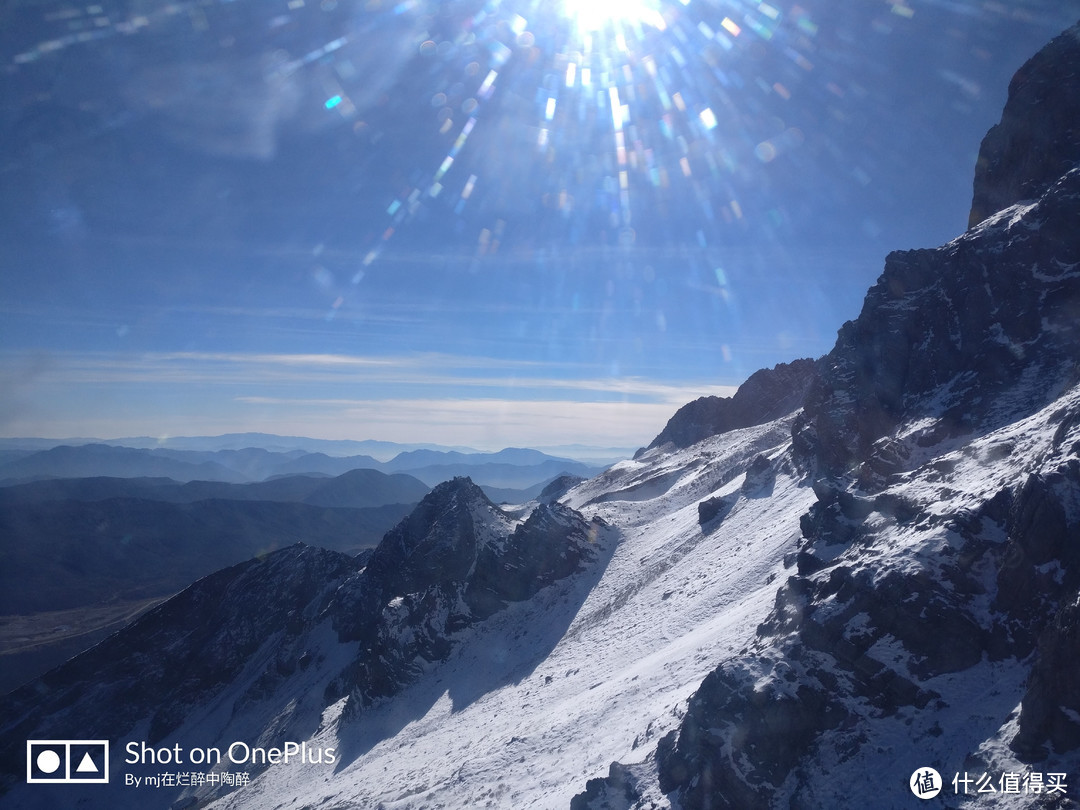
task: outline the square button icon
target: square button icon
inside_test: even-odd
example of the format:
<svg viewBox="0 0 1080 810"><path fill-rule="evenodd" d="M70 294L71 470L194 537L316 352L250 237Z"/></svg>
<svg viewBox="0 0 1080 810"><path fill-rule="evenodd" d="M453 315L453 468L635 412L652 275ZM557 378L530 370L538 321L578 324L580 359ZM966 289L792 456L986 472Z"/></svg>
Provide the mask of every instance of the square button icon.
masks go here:
<svg viewBox="0 0 1080 810"><path fill-rule="evenodd" d="M105 740L27 740L27 783L108 783L108 756L109 742Z"/></svg>

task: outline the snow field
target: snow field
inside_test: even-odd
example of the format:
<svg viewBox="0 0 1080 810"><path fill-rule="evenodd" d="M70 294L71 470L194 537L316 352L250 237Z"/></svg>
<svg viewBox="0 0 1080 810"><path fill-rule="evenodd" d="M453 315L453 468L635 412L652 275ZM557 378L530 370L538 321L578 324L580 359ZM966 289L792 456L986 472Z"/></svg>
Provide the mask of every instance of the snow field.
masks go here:
<svg viewBox="0 0 1080 810"><path fill-rule="evenodd" d="M336 767L273 767L247 787L212 805L216 808L329 807L440 808L485 807L564 808L589 778L606 774L610 761L641 762L654 750L658 738L678 724L685 701L720 660L745 646L773 603L783 558L798 539L798 518L813 501L813 492L780 475L771 497L740 497L720 525L705 534L698 524L697 502L714 494L737 496L745 464L759 452L782 453L789 427L778 422L713 438L692 448L625 463L570 492L565 500L588 517L600 516L611 528L599 538L594 568L546 588L529 601L515 604L461 635L452 656L387 703L372 708L342 730L338 747L360 753ZM330 709L309 745L333 745L336 735ZM629 487L635 500L616 500L618 491Z"/></svg>

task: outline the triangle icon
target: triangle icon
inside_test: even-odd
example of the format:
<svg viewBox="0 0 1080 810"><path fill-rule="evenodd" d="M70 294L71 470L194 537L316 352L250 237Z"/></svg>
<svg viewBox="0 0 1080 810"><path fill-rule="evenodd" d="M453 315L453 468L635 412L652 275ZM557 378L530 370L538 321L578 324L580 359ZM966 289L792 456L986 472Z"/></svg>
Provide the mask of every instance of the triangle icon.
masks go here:
<svg viewBox="0 0 1080 810"><path fill-rule="evenodd" d="M96 766L89 753L85 753L76 770L79 773L86 773L91 772L95 773L99 771L98 767Z"/></svg>

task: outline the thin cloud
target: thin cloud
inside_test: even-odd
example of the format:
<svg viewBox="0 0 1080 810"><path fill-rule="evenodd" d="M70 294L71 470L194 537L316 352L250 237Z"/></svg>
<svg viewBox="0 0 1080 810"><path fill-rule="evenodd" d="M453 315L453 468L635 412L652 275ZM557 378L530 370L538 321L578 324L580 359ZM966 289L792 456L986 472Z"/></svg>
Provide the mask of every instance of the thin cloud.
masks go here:
<svg viewBox="0 0 1080 810"><path fill-rule="evenodd" d="M486 449L497 449L508 446L565 444L574 443L595 446L635 446L646 444L661 430L673 411L669 405L658 403L613 403L541 400L457 399L394 399L350 402L322 402L314 411L310 402L251 402L255 409L264 409L256 418L259 424L289 425L302 432L322 429L325 425L333 425L339 436L376 436L391 441L460 444Z"/></svg>
<svg viewBox="0 0 1080 810"><path fill-rule="evenodd" d="M294 433L329 438L377 438L395 441L452 443L491 448L527 444L572 444L616 446L647 443L682 404L702 395L731 395L736 388L697 381L663 383L644 378L604 376L591 366L506 360L444 354L370 356L324 353L163 352L132 355L113 353L50 353L33 356L0 352L0 372L22 375L18 413L5 414L3 430L10 435L130 435L134 433L184 435L197 431Z"/></svg>
<svg viewBox="0 0 1080 810"><path fill-rule="evenodd" d="M137 384L141 386L206 384L236 387L260 386L291 387L325 384L352 389L365 389L363 397L348 396L288 397L263 392L239 394L236 399L258 397L280 401L364 401L394 397L392 386L405 386L439 395L439 390L473 391L472 398L485 398L484 391L497 390L503 398L531 398L541 401L560 399L625 398L649 402L677 403L703 395L731 396L736 387L695 381L663 383L639 377L599 376L594 367L438 354L389 356L363 356L325 353L313 354L210 352L164 352L133 355L97 353L49 353L37 379L38 384L56 386ZM25 367L25 361L10 355L0 357L2 365ZM370 392L373 385L386 388L378 397Z"/></svg>

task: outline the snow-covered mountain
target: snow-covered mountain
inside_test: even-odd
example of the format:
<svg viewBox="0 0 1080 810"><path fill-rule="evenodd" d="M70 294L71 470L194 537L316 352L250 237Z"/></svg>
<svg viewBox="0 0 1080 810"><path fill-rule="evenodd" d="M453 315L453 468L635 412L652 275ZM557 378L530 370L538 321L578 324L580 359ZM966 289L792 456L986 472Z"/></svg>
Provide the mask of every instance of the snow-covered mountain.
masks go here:
<svg viewBox="0 0 1080 810"><path fill-rule="evenodd" d="M1073 114L1059 135L1024 136L1062 118L1039 113L1047 87L1080 100L1080 26L1065 33L1017 74L1002 123L984 144L974 208L993 202L994 210L947 246L891 254L858 319L843 326L833 351L819 361L774 369L729 402L709 401L684 410L650 448L585 482L565 481L538 503L499 509L465 478L442 484L364 560L298 545L209 576L90 651L0 702L5 807L422 808L906 808L918 805L911 778L934 767L945 781L938 806L1071 807L1080 793L1080 227L1080 157ZM109 786L25 785L22 749L27 739L110 739L114 776ZM167 763L127 763L130 745L176 753ZM180 772L188 783L158 787L129 781ZM213 768L191 756L209 747L224 755ZM778 408L770 390L805 390ZM254 749L266 749L269 762L250 762ZM1024 157L1033 141L1045 152Z"/></svg>

